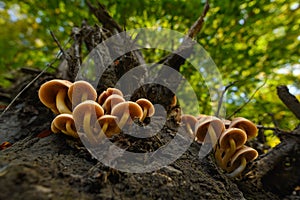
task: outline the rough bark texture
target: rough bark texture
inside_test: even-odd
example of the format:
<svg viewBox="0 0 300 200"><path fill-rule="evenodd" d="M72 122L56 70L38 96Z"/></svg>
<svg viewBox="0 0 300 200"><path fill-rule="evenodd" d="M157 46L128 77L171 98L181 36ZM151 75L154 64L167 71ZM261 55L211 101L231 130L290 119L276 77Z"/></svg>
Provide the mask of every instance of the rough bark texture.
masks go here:
<svg viewBox="0 0 300 200"><path fill-rule="evenodd" d="M282 85L277 87L277 93L279 97L282 101L294 114L299 120L300 118L300 104L298 100L294 95L290 94L288 89L287 86Z"/></svg>

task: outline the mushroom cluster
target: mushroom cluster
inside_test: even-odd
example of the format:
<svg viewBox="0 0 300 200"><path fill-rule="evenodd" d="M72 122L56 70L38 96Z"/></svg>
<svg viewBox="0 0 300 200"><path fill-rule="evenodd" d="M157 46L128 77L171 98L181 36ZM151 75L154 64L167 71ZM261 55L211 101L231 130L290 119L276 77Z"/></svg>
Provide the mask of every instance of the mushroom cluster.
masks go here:
<svg viewBox="0 0 300 200"><path fill-rule="evenodd" d="M153 104L148 100L144 98L140 98L135 102L125 100L121 91L115 88L108 88L97 97L97 93L91 84L85 81L77 81L73 83L63 80L54 79L43 84L40 88L38 93L40 101L47 107L51 109L57 115L52 122L51 127L52 132L57 133L61 132L72 137L79 138L79 134L84 135L89 138L97 140L105 135L109 138L116 134L120 133L122 128L127 125L131 125L135 119L143 123L145 119L154 115L155 111Z"/></svg>
<svg viewBox="0 0 300 200"><path fill-rule="evenodd" d="M216 162L222 169L226 171L229 177L237 177L245 168L247 163L257 158L258 152L254 149L245 145L248 140L256 137L257 133L257 129L256 125L247 119L240 117L235 118L231 121L227 120L223 120L213 116L201 115L197 117L191 115L185 114L181 116L181 122L183 126L186 130L189 136L194 137L197 142L204 144L211 144L214 149L214 155Z"/></svg>

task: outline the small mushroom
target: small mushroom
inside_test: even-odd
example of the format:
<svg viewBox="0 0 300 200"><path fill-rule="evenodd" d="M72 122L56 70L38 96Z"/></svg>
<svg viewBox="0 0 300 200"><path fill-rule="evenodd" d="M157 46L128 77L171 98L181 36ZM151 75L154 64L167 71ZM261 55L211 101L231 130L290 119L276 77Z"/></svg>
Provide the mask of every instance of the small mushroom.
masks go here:
<svg viewBox="0 0 300 200"><path fill-rule="evenodd" d="M95 101L97 98L97 93L96 91L90 83L85 81L75 81L70 87L68 91L68 96L72 103L73 108L77 107L76 106L82 102L87 100L91 100Z"/></svg>
<svg viewBox="0 0 300 200"><path fill-rule="evenodd" d="M75 123L72 115L70 114L58 114L54 119L51 124L51 128L52 132L57 133L61 131L63 133L67 135L71 136L75 138L79 138L75 127Z"/></svg>
<svg viewBox="0 0 300 200"><path fill-rule="evenodd" d="M176 106L177 104L177 98L175 94L172 98L172 100L170 106L171 108Z"/></svg>
<svg viewBox="0 0 300 200"><path fill-rule="evenodd" d="M125 102L125 99L121 96L117 94L113 94L109 96L105 101L102 106L106 114L110 114L111 113L111 109L116 105L122 102Z"/></svg>
<svg viewBox="0 0 300 200"><path fill-rule="evenodd" d="M226 168L229 161L238 148L242 147L246 142L247 140L247 136L245 132L241 129L237 128L229 128L224 131L221 135L219 139L219 145L216 150L215 155L217 162L222 165L221 166L223 169ZM222 154L224 154L224 156L222 159Z"/></svg>
<svg viewBox="0 0 300 200"><path fill-rule="evenodd" d="M236 117L238 118L234 118L230 124L229 127L239 128L245 131L247 135L248 140L257 136L258 132L256 125L254 123L247 119L242 117Z"/></svg>
<svg viewBox="0 0 300 200"><path fill-rule="evenodd" d="M231 121L227 119L220 119L222 120L224 124L226 129L228 129L231 123Z"/></svg>
<svg viewBox="0 0 300 200"><path fill-rule="evenodd" d="M129 101L125 101L118 104L112 109L111 114L112 115L117 116L119 120L119 127L122 128L127 124L132 124L132 119L138 118L140 121L143 116L143 111L139 105L137 103Z"/></svg>
<svg viewBox="0 0 300 200"><path fill-rule="evenodd" d="M230 163L231 163L231 168L227 171L231 171L230 172L229 174L226 174L230 177L237 177L245 168L248 162L250 162L254 160L258 157L258 152L254 149L250 147L244 145L239 149L237 151L233 156Z"/></svg>
<svg viewBox="0 0 300 200"><path fill-rule="evenodd" d="M155 111L155 109L153 105L149 100L144 98L141 98L136 101L136 103L141 107L143 111L143 115L141 119L141 121L145 121L143 120L147 117L150 117L154 115Z"/></svg>
<svg viewBox="0 0 300 200"><path fill-rule="evenodd" d="M99 118L98 119L96 123L97 123L95 127L100 126L99 136L101 137L101 132L105 134L108 138L110 138L115 134L117 134L121 132L121 131L118 125L118 118L116 116L110 115L104 115Z"/></svg>
<svg viewBox="0 0 300 200"><path fill-rule="evenodd" d="M184 127L188 133L191 138L194 138L195 136L195 125L197 121L196 117L193 116L188 114L185 114L181 116L181 122Z"/></svg>
<svg viewBox="0 0 300 200"><path fill-rule="evenodd" d="M71 114L71 103L67 96L67 92L72 83L66 80L62 80L54 79L43 84L40 88L38 94L40 101L47 107L51 109L53 113L57 114L62 113L66 113Z"/></svg>
<svg viewBox="0 0 300 200"><path fill-rule="evenodd" d="M197 120L201 120L199 119L210 117L207 115L203 114L199 114L196 118Z"/></svg>
<svg viewBox="0 0 300 200"><path fill-rule="evenodd" d="M123 97L123 93L118 89L114 88L107 88L106 90L102 92L98 98L98 102L100 105L104 105L103 104L108 97L113 94L119 95L119 96Z"/></svg>
<svg viewBox="0 0 300 200"><path fill-rule="evenodd" d="M91 100L86 100L75 107L73 111L73 116L77 130L78 132L82 133L82 131L86 134L88 138L94 138L94 126L98 118L104 115L104 111L102 107L96 102Z"/></svg>
<svg viewBox="0 0 300 200"><path fill-rule="evenodd" d="M218 139L221 134L225 129L224 123L218 118L213 116L204 116L200 118L199 118L196 124L195 125L195 138L197 142L203 143L205 142L210 143L214 146L216 143ZM209 136L208 140L205 140L207 134L208 132Z"/></svg>

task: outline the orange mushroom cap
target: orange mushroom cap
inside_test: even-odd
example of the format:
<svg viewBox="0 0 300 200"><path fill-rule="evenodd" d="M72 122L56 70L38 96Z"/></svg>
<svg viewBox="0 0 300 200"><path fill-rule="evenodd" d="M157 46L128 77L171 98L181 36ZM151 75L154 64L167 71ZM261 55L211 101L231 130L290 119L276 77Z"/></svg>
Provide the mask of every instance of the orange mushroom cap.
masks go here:
<svg viewBox="0 0 300 200"><path fill-rule="evenodd" d="M107 98L103 104L102 106L104 109L106 114L110 114L112 108L116 105L122 102L125 102L125 99L121 96L117 94L113 94L108 97Z"/></svg>
<svg viewBox="0 0 300 200"><path fill-rule="evenodd" d="M247 135L248 139L250 139L256 137L258 133L258 130L255 124L249 120L245 118L241 117L236 117L238 118L234 118L229 126L230 127L239 128L245 131Z"/></svg>
<svg viewBox="0 0 300 200"><path fill-rule="evenodd" d="M249 162L253 161L254 160L258 157L258 152L254 149L245 145L242 146L242 147L238 149L238 150L233 156L231 160L231 166L237 166L239 163L239 159L242 157L246 158L246 161Z"/></svg>
<svg viewBox="0 0 300 200"><path fill-rule="evenodd" d="M231 167L227 170L232 172L229 172L231 173L227 175L230 177L235 177L239 175L245 168L247 163L252 161L256 159L258 156L258 152L254 149L245 145L238 149L237 151L233 156L230 163L231 165Z"/></svg>
<svg viewBox="0 0 300 200"><path fill-rule="evenodd" d="M247 140L247 136L245 132L241 129L235 128L228 128L230 129L226 129L221 135L219 139L219 144L221 149L226 149L230 148L230 139L233 139L235 143L237 149L244 145L245 144Z"/></svg>
<svg viewBox="0 0 300 200"><path fill-rule="evenodd" d="M93 127L98 118L104 115L104 111L102 107L96 102L91 100L86 100L75 107L73 111L73 116L75 123L78 132L82 133L82 130L89 137L93 137L94 132Z"/></svg>
<svg viewBox="0 0 300 200"><path fill-rule="evenodd" d="M68 92L68 96L72 103L73 108L75 108L77 105L86 100L91 100L95 101L97 98L97 93L96 91L90 83L85 81L76 81L70 86Z"/></svg>
<svg viewBox="0 0 300 200"><path fill-rule="evenodd" d="M106 136L110 138L115 134L117 134L121 132L121 130L118 125L118 118L116 116L110 115L104 115L99 118L98 119L95 126L97 129L97 127L101 128L97 130L100 132L101 130Z"/></svg>
<svg viewBox="0 0 300 200"><path fill-rule="evenodd" d="M143 116L141 120L141 121L145 121L143 120L147 117L150 117L154 115L155 111L155 109L153 105L149 100L144 98L141 98L137 100L136 103L142 108L143 112Z"/></svg>
<svg viewBox="0 0 300 200"><path fill-rule="evenodd" d="M63 80L55 79L42 84L39 90L38 95L40 100L45 106L49 108L56 114L62 113L66 113L71 114L71 105L70 101L67 96L67 92L72 83L66 80Z"/></svg>
<svg viewBox="0 0 300 200"><path fill-rule="evenodd" d="M122 97L123 97L123 93L118 89L114 88L107 88L106 90L102 92L98 98L98 102L100 105L104 105L103 104L108 97L113 94L116 94Z"/></svg>
<svg viewBox="0 0 300 200"><path fill-rule="evenodd" d="M224 131L221 135L219 139L219 146L217 146L215 154L215 159L216 157L217 164L221 166L221 168L226 169L227 165L228 165L229 161L238 148L242 147L246 142L247 140L247 136L245 132L241 129L235 128L229 128Z"/></svg>
<svg viewBox="0 0 300 200"><path fill-rule="evenodd" d="M175 107L177 103L177 98L175 94L172 98L172 100L170 106L171 107Z"/></svg>
<svg viewBox="0 0 300 200"><path fill-rule="evenodd" d="M119 120L119 127L123 128L122 127L127 124L132 124L132 119L137 118L138 118L140 121L143 116L143 112L141 108L137 103L129 101L125 101L118 104L112 109L111 114L112 115L117 116Z"/></svg>
<svg viewBox="0 0 300 200"><path fill-rule="evenodd" d="M70 114L59 114L61 115L57 115L54 120L53 120L51 125L51 129L54 133L58 133L60 131L65 134L71 136L75 138L79 138L75 127L75 123L72 115Z"/></svg>
<svg viewBox="0 0 300 200"><path fill-rule="evenodd" d="M190 135L190 136L194 138L195 136L195 125L197 121L196 117L192 116L194 115L185 114L181 116L181 121L182 125L183 125Z"/></svg>
<svg viewBox="0 0 300 200"><path fill-rule="evenodd" d="M201 142L206 142L214 144L217 140L221 134L225 129L224 123L218 118L213 116L204 116L200 118L195 125L195 127L196 141ZM209 135L209 139L205 141L204 141L207 134L208 133Z"/></svg>

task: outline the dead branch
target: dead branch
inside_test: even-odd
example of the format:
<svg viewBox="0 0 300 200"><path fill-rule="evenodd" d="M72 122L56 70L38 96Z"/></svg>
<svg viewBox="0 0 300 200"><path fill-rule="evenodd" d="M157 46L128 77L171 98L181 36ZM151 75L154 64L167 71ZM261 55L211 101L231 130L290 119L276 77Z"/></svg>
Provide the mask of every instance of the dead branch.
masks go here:
<svg viewBox="0 0 300 200"><path fill-rule="evenodd" d="M159 82L163 80L171 86L173 88L168 88L160 86L156 84L148 85L143 87L135 92L132 96L132 100L142 97L145 97L149 99L154 103L158 103L166 107L167 110L171 109L167 106L170 105L174 95L171 89L176 90L179 84L182 77L178 77L178 73L174 73L170 74L170 70L164 67L158 72L156 77L153 82ZM187 58L189 58L193 51L193 48L196 43L197 42L193 40L196 36L202 29L204 21L204 17L205 17L209 9L209 4L207 0L204 7L202 14L200 16L193 24L190 28L187 35L182 43L179 48L169 54L163 58L151 67L154 67L159 65L163 65L168 66L172 68L177 71L179 71L180 67L184 64ZM161 99L166 99L166 102L162 102ZM163 94L164 98L161 97Z"/></svg>
<svg viewBox="0 0 300 200"><path fill-rule="evenodd" d="M193 38L200 32L203 26L204 22L204 18L209 10L210 6L209 5L208 0L206 0L206 1L203 11L201 15L191 27L189 31L188 32L188 37Z"/></svg>
<svg viewBox="0 0 300 200"><path fill-rule="evenodd" d="M186 58L188 58L192 52L192 48L195 43L191 42L190 38L191 39L194 39L196 36L202 29L204 23L204 19L206 15L209 10L209 4L208 0L206 0L206 2L202 13L200 16L193 24L190 28L188 32L187 37L179 48L173 52L161 59L157 64L161 64L169 66L178 71L179 71L179 67L184 64ZM184 55L185 58L181 57L180 55Z"/></svg>
<svg viewBox="0 0 300 200"><path fill-rule="evenodd" d="M281 100L294 115L299 119L300 119L300 104L296 97L290 93L288 87L284 85L282 85L277 87L277 94Z"/></svg>
<svg viewBox="0 0 300 200"><path fill-rule="evenodd" d="M121 27L109 14L106 9L104 5L98 2L97 4L98 6L97 8L93 6L91 2L88 0L86 0L86 2L91 12L96 16L100 23L102 23L104 28L108 29L112 34L114 34L122 32L122 28Z"/></svg>

